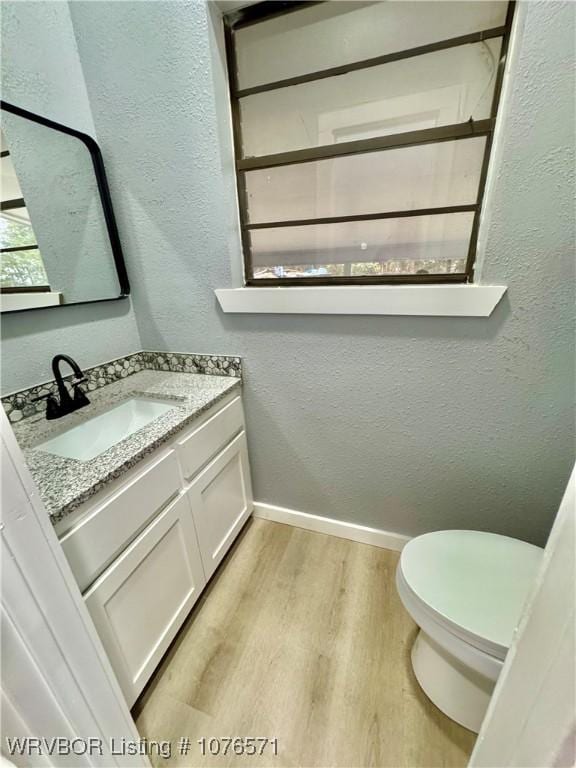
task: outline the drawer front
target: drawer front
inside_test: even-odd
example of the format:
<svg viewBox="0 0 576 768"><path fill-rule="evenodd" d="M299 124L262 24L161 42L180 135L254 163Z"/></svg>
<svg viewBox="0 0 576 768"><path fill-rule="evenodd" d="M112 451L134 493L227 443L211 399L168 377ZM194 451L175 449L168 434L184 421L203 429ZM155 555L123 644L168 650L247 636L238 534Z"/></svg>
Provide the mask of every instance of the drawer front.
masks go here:
<svg viewBox="0 0 576 768"><path fill-rule="evenodd" d="M189 480L204 466L243 428L244 422L241 398L237 397L189 434L177 442L180 461L185 479Z"/></svg>
<svg viewBox="0 0 576 768"><path fill-rule="evenodd" d="M188 492L198 540L205 575L208 580L240 531L253 509L253 500L248 461L245 433L242 432L209 464L191 484Z"/></svg>
<svg viewBox="0 0 576 768"><path fill-rule="evenodd" d="M197 599L205 583L193 522L187 497L183 495L178 498L153 521L100 578L86 594L84 599L130 707L135 701Z"/></svg>
<svg viewBox="0 0 576 768"><path fill-rule="evenodd" d="M138 533L142 530L152 517L178 493L180 488L180 478L176 453L171 450L156 459L117 491L92 509L61 540L61 544L82 592L86 589Z"/></svg>

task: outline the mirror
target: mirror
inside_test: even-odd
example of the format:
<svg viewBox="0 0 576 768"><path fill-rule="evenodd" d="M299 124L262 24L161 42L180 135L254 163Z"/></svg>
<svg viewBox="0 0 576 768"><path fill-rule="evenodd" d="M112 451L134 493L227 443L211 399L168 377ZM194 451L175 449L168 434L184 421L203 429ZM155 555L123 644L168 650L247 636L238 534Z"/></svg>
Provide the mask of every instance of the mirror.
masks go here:
<svg viewBox="0 0 576 768"><path fill-rule="evenodd" d="M0 306L2 313L123 298L129 294L129 284L100 150L93 137L1 101L2 115L1 141L0 282Z"/></svg>

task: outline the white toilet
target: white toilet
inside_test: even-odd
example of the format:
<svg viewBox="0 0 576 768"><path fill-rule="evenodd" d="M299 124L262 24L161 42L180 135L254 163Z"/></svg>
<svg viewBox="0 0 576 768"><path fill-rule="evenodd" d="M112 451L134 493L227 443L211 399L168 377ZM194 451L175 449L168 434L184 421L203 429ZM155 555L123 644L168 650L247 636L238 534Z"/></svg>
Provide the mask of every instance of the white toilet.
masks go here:
<svg viewBox="0 0 576 768"><path fill-rule="evenodd" d="M397 588L405 608L420 628L411 655L414 672L421 687L435 705L451 718L472 731L478 732L508 649L542 557L543 550L525 542L491 533L455 530L429 533L411 540L403 549L397 571Z"/></svg>

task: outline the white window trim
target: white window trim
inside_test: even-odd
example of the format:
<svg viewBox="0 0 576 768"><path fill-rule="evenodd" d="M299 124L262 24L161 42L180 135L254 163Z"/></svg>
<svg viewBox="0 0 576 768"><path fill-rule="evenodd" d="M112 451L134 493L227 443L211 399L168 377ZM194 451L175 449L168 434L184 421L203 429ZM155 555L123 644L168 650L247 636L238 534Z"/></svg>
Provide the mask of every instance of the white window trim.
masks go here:
<svg viewBox="0 0 576 768"><path fill-rule="evenodd" d="M506 286L456 285L414 285L276 287L216 289L215 294L224 313L304 314L365 315L393 315L477 317L488 317L506 292Z"/></svg>
<svg viewBox="0 0 576 768"><path fill-rule="evenodd" d="M62 293L54 291L48 291L44 292L16 293L3 293L0 297L0 312L6 312L17 311L27 309L55 306L62 304Z"/></svg>
<svg viewBox="0 0 576 768"><path fill-rule="evenodd" d="M489 317L507 291L507 285L457 284L345 286L267 287L254 288L242 286L243 256L241 247L236 250L232 265L233 288L214 289L215 294L223 313L373 315L472 317ZM525 19L525 7L521 2L515 12L500 99L500 106L496 120L490 164L486 181L478 235L475 274L476 279L480 280L483 269L490 214L490 202L493 196L496 177L502 154L504 127L507 121L511 87L510 73L519 54L520 42ZM228 139L232 143L232 129L228 97L226 104L228 112ZM223 49L222 31L216 34L222 56ZM237 238L240 242L238 214L236 214Z"/></svg>

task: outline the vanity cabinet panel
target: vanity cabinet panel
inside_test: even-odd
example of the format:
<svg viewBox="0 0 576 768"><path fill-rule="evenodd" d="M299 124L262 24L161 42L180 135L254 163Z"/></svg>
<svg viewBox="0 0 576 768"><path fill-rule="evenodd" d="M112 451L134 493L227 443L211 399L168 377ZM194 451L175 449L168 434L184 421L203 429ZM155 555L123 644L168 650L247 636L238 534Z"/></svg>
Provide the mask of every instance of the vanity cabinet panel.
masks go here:
<svg viewBox="0 0 576 768"><path fill-rule="evenodd" d="M205 582L195 531L187 495L181 495L155 519L94 584L84 598L125 695L129 706L133 704L201 592Z"/></svg>
<svg viewBox="0 0 576 768"><path fill-rule="evenodd" d="M150 462L119 489L99 503L61 538L61 544L81 590L85 590L122 550L179 491L181 483L176 453L171 449Z"/></svg>
<svg viewBox="0 0 576 768"><path fill-rule="evenodd" d="M208 580L226 553L252 511L253 503L241 396L233 395L217 403L189 427L176 435L168 445L159 448L95 495L56 526L57 533L129 706L133 704L186 618Z"/></svg>
<svg viewBox="0 0 576 768"><path fill-rule="evenodd" d="M253 500L249 470L247 448L245 433L241 432L198 476L190 485L188 492L206 578L209 579L235 538L243 524L252 511Z"/></svg>
<svg viewBox="0 0 576 768"><path fill-rule="evenodd" d="M244 428L244 418L241 398L238 396L192 431L177 441L179 458L185 480L189 480L219 452L240 431Z"/></svg>

